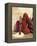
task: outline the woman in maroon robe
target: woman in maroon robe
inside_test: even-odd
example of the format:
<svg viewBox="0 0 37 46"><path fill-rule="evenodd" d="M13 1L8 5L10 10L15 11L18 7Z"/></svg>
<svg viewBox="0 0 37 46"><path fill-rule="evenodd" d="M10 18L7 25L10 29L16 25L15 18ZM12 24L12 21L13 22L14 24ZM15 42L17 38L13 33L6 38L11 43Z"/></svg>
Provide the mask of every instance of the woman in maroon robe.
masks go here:
<svg viewBox="0 0 37 46"><path fill-rule="evenodd" d="M20 20L16 22L16 26L17 32L19 32L20 35L22 31L22 17L20 15L19 19Z"/></svg>

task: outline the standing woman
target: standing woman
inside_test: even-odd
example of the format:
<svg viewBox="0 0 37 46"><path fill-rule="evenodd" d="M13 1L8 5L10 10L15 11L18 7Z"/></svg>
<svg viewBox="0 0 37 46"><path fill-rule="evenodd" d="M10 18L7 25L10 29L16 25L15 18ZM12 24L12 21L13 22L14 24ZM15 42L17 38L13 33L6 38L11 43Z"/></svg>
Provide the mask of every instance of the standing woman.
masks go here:
<svg viewBox="0 0 37 46"><path fill-rule="evenodd" d="M19 20L19 34L21 34L22 30L22 17L20 15Z"/></svg>
<svg viewBox="0 0 37 46"><path fill-rule="evenodd" d="M22 17L20 15L19 19L20 20L16 22L16 27L17 33L18 31L20 35L21 34L22 28Z"/></svg>

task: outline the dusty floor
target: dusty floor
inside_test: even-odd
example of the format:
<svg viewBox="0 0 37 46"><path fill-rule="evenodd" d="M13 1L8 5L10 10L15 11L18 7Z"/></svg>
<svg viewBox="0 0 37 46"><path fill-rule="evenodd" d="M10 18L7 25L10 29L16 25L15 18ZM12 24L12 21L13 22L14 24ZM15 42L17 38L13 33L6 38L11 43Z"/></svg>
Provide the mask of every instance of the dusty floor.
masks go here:
<svg viewBox="0 0 37 46"><path fill-rule="evenodd" d="M29 38L33 38L33 34L32 33L26 34L25 34L21 32L21 34L20 36L18 31L17 34L15 31L12 35L12 39L24 39Z"/></svg>

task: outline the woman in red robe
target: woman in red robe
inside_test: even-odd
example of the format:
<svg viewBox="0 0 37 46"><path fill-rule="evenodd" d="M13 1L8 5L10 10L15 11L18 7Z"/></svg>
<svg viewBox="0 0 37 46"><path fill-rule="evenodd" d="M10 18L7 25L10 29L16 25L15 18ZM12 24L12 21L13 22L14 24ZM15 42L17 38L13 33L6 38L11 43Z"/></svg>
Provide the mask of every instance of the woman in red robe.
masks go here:
<svg viewBox="0 0 37 46"><path fill-rule="evenodd" d="M30 20L27 14L28 13L24 13L22 23L22 31L24 34L27 33L25 34L30 33L30 29L28 27L28 23L30 23Z"/></svg>

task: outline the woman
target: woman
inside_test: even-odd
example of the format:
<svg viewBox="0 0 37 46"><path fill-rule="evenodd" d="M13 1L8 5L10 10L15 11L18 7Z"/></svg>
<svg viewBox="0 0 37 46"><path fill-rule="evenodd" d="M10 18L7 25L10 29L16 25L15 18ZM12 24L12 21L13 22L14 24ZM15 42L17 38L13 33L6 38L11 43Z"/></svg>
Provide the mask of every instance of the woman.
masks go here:
<svg viewBox="0 0 37 46"><path fill-rule="evenodd" d="M22 28L22 17L20 15L19 19L20 20L16 22L16 27L17 33L18 31L20 35L21 34Z"/></svg>
<svg viewBox="0 0 37 46"><path fill-rule="evenodd" d="M22 31L24 34L27 33L25 34L30 33L30 29L28 27L28 23L30 23L30 20L27 14L28 13L24 13L22 23Z"/></svg>

